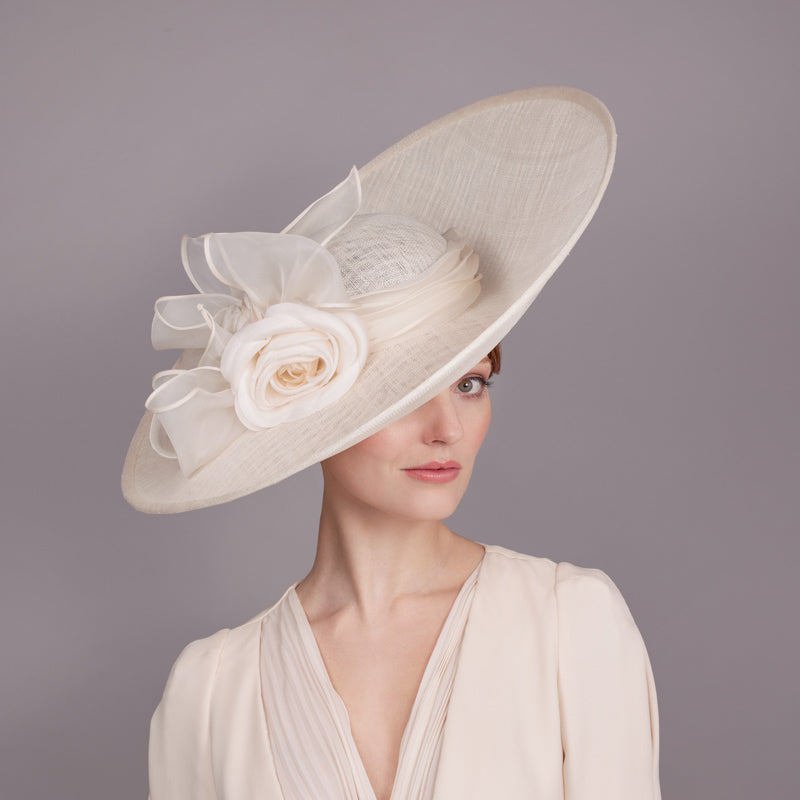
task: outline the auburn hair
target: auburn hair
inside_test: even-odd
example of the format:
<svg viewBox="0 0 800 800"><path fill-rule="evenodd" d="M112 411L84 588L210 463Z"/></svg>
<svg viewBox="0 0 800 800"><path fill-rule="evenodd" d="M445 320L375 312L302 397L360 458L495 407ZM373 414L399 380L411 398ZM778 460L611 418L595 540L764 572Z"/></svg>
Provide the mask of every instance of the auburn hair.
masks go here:
<svg viewBox="0 0 800 800"><path fill-rule="evenodd" d="M500 372L501 366L501 345L497 344L488 355L488 357L491 363L491 369L490 376Z"/></svg>

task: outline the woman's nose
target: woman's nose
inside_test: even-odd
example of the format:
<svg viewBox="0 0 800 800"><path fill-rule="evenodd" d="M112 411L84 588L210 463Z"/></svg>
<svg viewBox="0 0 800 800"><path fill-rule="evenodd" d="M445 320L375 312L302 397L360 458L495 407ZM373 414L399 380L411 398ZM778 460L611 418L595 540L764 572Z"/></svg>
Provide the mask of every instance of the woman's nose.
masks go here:
<svg viewBox="0 0 800 800"><path fill-rule="evenodd" d="M441 443L448 444L458 441L463 435L463 428L451 390L448 388L422 406L419 410L422 416L423 436L426 443L431 444Z"/></svg>

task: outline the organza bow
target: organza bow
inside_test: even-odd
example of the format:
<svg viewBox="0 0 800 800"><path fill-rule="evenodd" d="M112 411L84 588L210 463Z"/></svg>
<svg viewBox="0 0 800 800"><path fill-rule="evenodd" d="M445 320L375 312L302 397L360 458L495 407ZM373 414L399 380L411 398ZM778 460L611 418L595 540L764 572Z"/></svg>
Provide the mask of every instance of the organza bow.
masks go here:
<svg viewBox="0 0 800 800"><path fill-rule="evenodd" d="M369 352L422 323L451 317L472 303L480 290L476 255L453 234L445 234L447 246L443 255L412 284L350 298L345 290L339 264L325 246L356 214L361 204L361 185L355 166L345 180L306 209L280 233L225 233L183 238L181 252L184 269L199 293L158 298L150 335L155 349L183 349L176 366L153 376L153 391L144 405L153 413L150 434L151 446L163 457L177 459L183 475L189 476L247 430L259 431L310 415L341 398L357 380Z"/></svg>

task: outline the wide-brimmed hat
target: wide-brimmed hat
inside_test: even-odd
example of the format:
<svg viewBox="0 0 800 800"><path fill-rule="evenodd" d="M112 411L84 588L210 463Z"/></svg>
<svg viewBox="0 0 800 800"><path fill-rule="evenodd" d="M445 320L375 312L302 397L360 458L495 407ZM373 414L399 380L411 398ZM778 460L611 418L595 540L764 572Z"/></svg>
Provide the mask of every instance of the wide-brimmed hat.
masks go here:
<svg viewBox="0 0 800 800"><path fill-rule="evenodd" d="M436 120L390 147L309 207L280 233L211 234L183 240L183 263L197 293L157 300L152 330L154 347L183 350L174 368L158 374L124 464L121 490L132 506L149 513L174 513L223 503L264 488L361 441L431 399L486 356L521 317L580 236L596 210L612 171L616 141L613 120L604 105L585 91L549 86L490 97Z"/></svg>

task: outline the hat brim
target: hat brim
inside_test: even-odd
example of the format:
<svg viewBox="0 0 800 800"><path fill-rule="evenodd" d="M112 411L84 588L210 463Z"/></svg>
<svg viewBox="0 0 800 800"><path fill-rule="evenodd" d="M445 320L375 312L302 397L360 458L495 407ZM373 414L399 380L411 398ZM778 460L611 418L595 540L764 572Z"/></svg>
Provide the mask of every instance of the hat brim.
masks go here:
<svg viewBox="0 0 800 800"><path fill-rule="evenodd" d="M259 432L245 432L213 460L186 479L175 461L163 458L152 449L149 438L151 415L148 411L140 421L127 454L122 474L122 492L131 506L149 513L175 513L224 503L266 487L355 444L428 401L482 359L516 323L569 252L593 216L608 183L614 161L616 134L612 117L600 101L579 89L548 87L513 92L485 99L432 122L394 145L359 170L363 194L362 211L404 214L424 221L441 232L454 227L480 257L481 294L468 310L448 324L418 331L369 356L359 380L342 399L306 418Z"/></svg>

